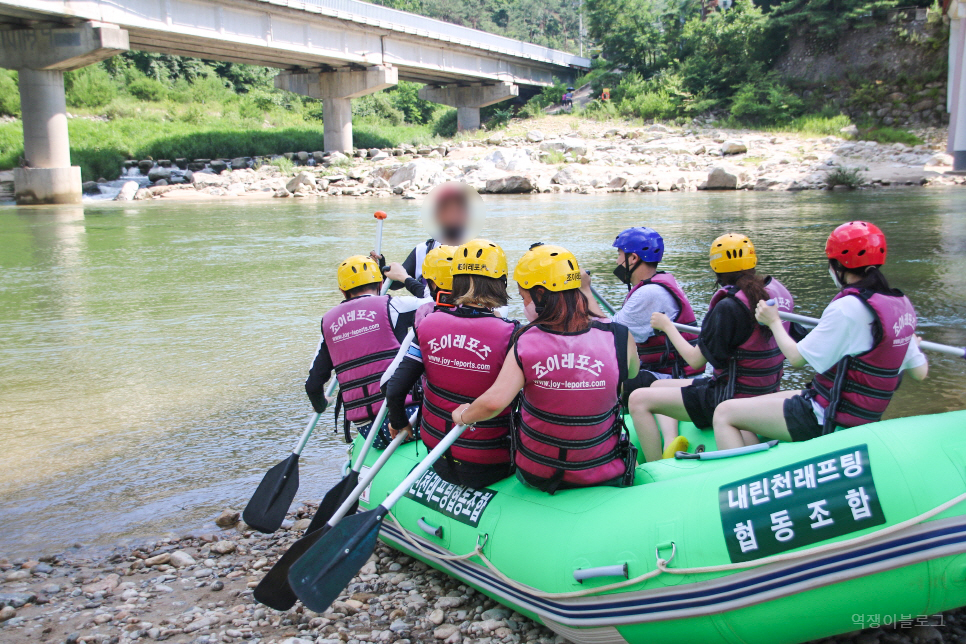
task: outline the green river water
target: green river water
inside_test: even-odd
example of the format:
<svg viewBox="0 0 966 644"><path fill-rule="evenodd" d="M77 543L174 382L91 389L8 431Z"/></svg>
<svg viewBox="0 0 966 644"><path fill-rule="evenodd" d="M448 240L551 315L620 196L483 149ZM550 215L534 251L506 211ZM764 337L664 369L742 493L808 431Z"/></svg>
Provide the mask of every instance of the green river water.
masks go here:
<svg viewBox="0 0 966 644"><path fill-rule="evenodd" d="M70 207L0 210L0 522L0 554L29 554L79 543L94 546L200 527L224 507L242 508L265 470L288 453L311 413L302 385L318 340L320 315L339 301L334 268L345 256L368 251L374 243L373 210L388 210L384 253L399 261L427 235L420 223L420 201L347 199L107 203ZM778 276L797 297L799 312L817 316L834 293L821 251L831 228L847 219L871 219L888 233L890 250L887 274L918 306L921 333L929 340L966 345L966 199L959 190L908 189L845 193L673 193L600 196L560 195L490 198L484 235L505 247L512 266L534 240L563 244L576 253L582 265L595 271L598 288L616 302L625 290L612 275L614 234L628 225L651 225L663 234L667 248L664 267L675 272L701 316L715 287L706 262L710 240L726 231L745 232L756 242L762 270ZM933 355L929 381L903 385L887 414L892 417L966 408L966 361ZM300 499L316 499L339 477L346 450L328 412L302 457ZM788 387L805 383L808 373L789 371ZM516 298L510 312L518 318L523 312Z"/></svg>

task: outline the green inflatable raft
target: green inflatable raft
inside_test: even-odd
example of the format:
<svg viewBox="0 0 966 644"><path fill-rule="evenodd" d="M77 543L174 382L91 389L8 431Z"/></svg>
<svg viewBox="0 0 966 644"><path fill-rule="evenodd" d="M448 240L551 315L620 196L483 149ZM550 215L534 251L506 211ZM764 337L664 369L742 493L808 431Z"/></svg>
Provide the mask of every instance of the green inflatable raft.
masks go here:
<svg viewBox="0 0 966 644"><path fill-rule="evenodd" d="M799 642L857 630L874 617L882 623L910 620L966 604L966 417L966 415L965 411L884 421L797 444L780 444L765 451L717 460L672 459L638 466L634 487L564 490L553 496L527 488L513 477L476 491L447 484L430 470L407 493L383 524L381 539L578 643L761 643ZM409 443L399 448L363 496L362 508L372 509L396 486L428 451L421 443ZM712 433L682 425L692 444L714 449Z"/></svg>

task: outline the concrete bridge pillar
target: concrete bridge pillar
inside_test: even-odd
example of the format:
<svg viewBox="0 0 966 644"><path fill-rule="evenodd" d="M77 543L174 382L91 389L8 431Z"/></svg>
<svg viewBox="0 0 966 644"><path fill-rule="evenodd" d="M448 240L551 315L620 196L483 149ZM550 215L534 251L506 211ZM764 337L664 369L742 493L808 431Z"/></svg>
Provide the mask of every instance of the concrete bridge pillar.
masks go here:
<svg viewBox="0 0 966 644"><path fill-rule="evenodd" d="M318 73L306 72L284 72L275 77L275 86L280 89L323 100L323 149L327 152L351 152L353 148L352 137L352 124L351 99L356 98L394 86L398 83L398 69L388 65L380 65L361 70L353 70L349 69Z"/></svg>
<svg viewBox="0 0 966 644"><path fill-rule="evenodd" d="M71 166L63 72L95 63L128 49L128 35L126 31L108 26L93 27L90 23L74 28L0 30L0 67L18 70L24 138L24 166L14 170L15 198L21 204L79 203L81 199L81 173L79 167Z"/></svg>
<svg viewBox="0 0 966 644"><path fill-rule="evenodd" d="M519 88L514 83L503 82L493 85L443 86L433 86L427 85L421 88L418 94L421 99L452 106L457 108L457 131L474 130L480 128L480 108L518 96Z"/></svg>
<svg viewBox="0 0 966 644"><path fill-rule="evenodd" d="M948 58L947 109L950 115L948 133L947 152L953 156L953 172L966 173L966 4L961 0L953 0L948 7L947 16L950 20L950 33L948 47Z"/></svg>

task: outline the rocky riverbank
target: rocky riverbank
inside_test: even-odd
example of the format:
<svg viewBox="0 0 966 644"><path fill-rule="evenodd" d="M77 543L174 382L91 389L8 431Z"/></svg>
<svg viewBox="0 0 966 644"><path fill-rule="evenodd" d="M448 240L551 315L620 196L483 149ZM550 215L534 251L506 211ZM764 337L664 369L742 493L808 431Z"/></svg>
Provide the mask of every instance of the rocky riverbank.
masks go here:
<svg viewBox="0 0 966 644"><path fill-rule="evenodd" d="M265 608L252 599L252 590L274 562L307 526L315 508L306 504L295 511L276 534L264 535L250 530L228 509L205 531L180 537L172 536L130 547L118 547L108 553L92 554L80 549L28 559L0 559L0 641L10 644L44 642L71 644L129 644L165 641L175 644L255 643L268 644L362 644L366 643L509 644L564 644L567 640L430 567L382 544L327 613L317 614L299 605L284 613ZM908 625L883 627L822 640L822 644L917 644L966 642L966 611L954 611L942 615L915 617Z"/></svg>
<svg viewBox="0 0 966 644"><path fill-rule="evenodd" d="M126 162L125 174L131 180L122 187L115 199L238 197L300 197L363 196L416 198L440 183L455 180L467 182L483 193L554 193L655 192L701 190L754 190L787 191L837 188L966 184L966 177L949 175L951 157L944 153L945 130L932 127L919 133L928 143L914 146L850 140L851 132L821 138L740 130L722 130L694 125L682 129L659 124L623 127L565 116L554 116L515 124L503 131L433 146L356 150L353 156L315 152L287 153L281 164L271 158L146 160ZM84 186L90 194L107 192L93 181Z"/></svg>

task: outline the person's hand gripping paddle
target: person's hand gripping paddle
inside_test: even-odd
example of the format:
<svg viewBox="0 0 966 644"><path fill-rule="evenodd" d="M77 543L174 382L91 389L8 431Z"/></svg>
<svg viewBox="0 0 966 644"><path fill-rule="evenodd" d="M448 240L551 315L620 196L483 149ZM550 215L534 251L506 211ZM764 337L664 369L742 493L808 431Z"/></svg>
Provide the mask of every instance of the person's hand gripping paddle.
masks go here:
<svg viewBox="0 0 966 644"><path fill-rule="evenodd" d="M316 412L302 434L289 457L272 467L264 476L243 512L243 521L260 532L267 533L275 532L281 525L299 487L299 473L298 464L300 455L309 439L321 415ZM326 398L331 398L338 386L337 378L333 377L325 393Z"/></svg>
<svg viewBox="0 0 966 644"><path fill-rule="evenodd" d="M350 516L337 523L294 564L289 572L289 582L296 595L306 607L317 612L324 612L339 595L368 559L374 550L381 524L391 507L400 500L418 479L445 453L467 428L467 425L458 425L451 429L433 450L410 473L376 509Z"/></svg>
<svg viewBox="0 0 966 644"><path fill-rule="evenodd" d="M400 432L387 447L372 466L344 499L342 503L319 529L315 530L310 526L306 533L288 549L269 571L255 589L253 595L258 602L277 610L284 611L290 609L298 599L289 585L288 576L290 568L303 555L350 511L354 512L361 494L369 485L400 444L406 439L407 434ZM410 426L416 422L417 411L410 419ZM383 419L385 415L380 409L380 414ZM361 462L365 459L361 458L356 462Z"/></svg>

